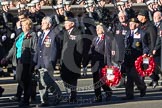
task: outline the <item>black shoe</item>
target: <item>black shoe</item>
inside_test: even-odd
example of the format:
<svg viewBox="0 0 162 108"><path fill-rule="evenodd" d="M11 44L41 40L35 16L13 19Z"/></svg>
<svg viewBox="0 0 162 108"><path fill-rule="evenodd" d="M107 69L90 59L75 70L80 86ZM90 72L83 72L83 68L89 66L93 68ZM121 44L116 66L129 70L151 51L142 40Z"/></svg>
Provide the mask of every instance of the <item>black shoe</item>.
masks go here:
<svg viewBox="0 0 162 108"><path fill-rule="evenodd" d="M152 83L152 87L155 88L156 88L157 85L158 87L158 81L153 81Z"/></svg>
<svg viewBox="0 0 162 108"><path fill-rule="evenodd" d="M16 96L12 97L9 99L12 101L16 101L20 102L21 98L20 98Z"/></svg>
<svg viewBox="0 0 162 108"><path fill-rule="evenodd" d="M112 97L112 92L108 92L110 93L106 93L106 101L110 101Z"/></svg>
<svg viewBox="0 0 162 108"><path fill-rule="evenodd" d="M146 94L146 89L142 90L140 90L140 97L144 97Z"/></svg>
<svg viewBox="0 0 162 108"><path fill-rule="evenodd" d="M4 77L4 72L2 71L0 71L0 77Z"/></svg>
<svg viewBox="0 0 162 108"><path fill-rule="evenodd" d="M53 103L54 106L58 105L60 103L61 99L56 99Z"/></svg>
<svg viewBox="0 0 162 108"><path fill-rule="evenodd" d="M36 103L36 98L31 98L30 102L32 103Z"/></svg>
<svg viewBox="0 0 162 108"><path fill-rule="evenodd" d="M14 75L13 78L13 80L16 80L16 75Z"/></svg>
<svg viewBox="0 0 162 108"><path fill-rule="evenodd" d="M4 91L4 88L0 87L0 96L1 98Z"/></svg>
<svg viewBox="0 0 162 108"><path fill-rule="evenodd" d="M77 103L77 99L75 98L70 98L69 100L69 104L73 104Z"/></svg>
<svg viewBox="0 0 162 108"><path fill-rule="evenodd" d="M46 107L50 105L47 103L42 103L37 106L39 107Z"/></svg>
<svg viewBox="0 0 162 108"><path fill-rule="evenodd" d="M93 103L98 103L102 102L102 99L95 99Z"/></svg>
<svg viewBox="0 0 162 108"><path fill-rule="evenodd" d="M20 102L19 104L19 108L28 108L29 106L29 102Z"/></svg>
<svg viewBox="0 0 162 108"><path fill-rule="evenodd" d="M94 102L92 103L97 103L102 102L102 96L96 96Z"/></svg>
<svg viewBox="0 0 162 108"><path fill-rule="evenodd" d="M134 98L134 96L125 96L127 97L123 97L122 100L133 100Z"/></svg>
<svg viewBox="0 0 162 108"><path fill-rule="evenodd" d="M153 81L152 81L147 85L149 86L153 86Z"/></svg>

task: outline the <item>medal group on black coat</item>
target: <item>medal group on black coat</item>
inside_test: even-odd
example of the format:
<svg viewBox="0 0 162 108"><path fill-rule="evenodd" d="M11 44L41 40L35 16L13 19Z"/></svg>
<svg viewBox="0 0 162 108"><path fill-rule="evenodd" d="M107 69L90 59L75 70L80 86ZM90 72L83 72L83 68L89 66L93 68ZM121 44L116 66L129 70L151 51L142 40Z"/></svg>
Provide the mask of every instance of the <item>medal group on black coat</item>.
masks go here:
<svg viewBox="0 0 162 108"><path fill-rule="evenodd" d="M78 78L87 76L87 69L90 63L92 74L95 97L90 101L95 102L110 101L113 93L111 88L105 84L100 75L102 68L106 66L115 66L119 68L122 74L122 79L119 86L125 86L126 96L122 99L127 100L134 99L134 84L136 84L141 97L145 96L147 87L144 81L144 77L142 77L138 74L134 64L135 60L141 55L146 56L146 55L154 58L156 64L154 72L150 77L153 81L149 84L154 88L158 85L159 75L161 73L160 69L161 57L161 47L162 25L161 20L162 16L161 9L162 3L151 0L147 1L148 10L143 10L135 11L132 7L132 3L126 0L121 0L120 2L114 3L115 12L110 12L108 8L105 7L105 0L65 0L57 2L53 0L52 9L52 14L48 15L46 13L42 12L40 2L43 0L32 0L30 3L17 5L18 12L17 16L10 14L9 1L1 2L2 8L0 15L0 58L1 62L0 69L0 75L4 77L3 67L12 62L15 79L18 81L17 94L9 100L20 102L19 103L19 107L29 107L32 102L36 101L36 87L38 84L41 104L38 107L45 107L51 105L58 105L64 98L60 89L54 78L53 73L56 69L59 69L60 75L67 92L71 91L67 100L68 103L78 103L77 92L81 88L77 86ZM71 10L71 6L75 1L79 5L85 5L80 13L73 13ZM48 100L48 92L52 92L52 100ZM0 87L0 97L4 91L4 88ZM101 91L101 87L105 93L104 98ZM148 65L143 65L144 70ZM24 98L22 98L23 93L24 91ZM126 82L125 80L125 76L127 76Z"/></svg>

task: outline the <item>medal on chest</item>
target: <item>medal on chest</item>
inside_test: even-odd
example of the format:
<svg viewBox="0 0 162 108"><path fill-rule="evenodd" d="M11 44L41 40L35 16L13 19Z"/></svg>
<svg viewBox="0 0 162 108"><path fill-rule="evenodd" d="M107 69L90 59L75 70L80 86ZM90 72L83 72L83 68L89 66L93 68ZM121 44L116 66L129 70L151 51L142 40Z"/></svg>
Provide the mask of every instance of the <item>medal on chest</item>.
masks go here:
<svg viewBox="0 0 162 108"><path fill-rule="evenodd" d="M45 40L44 38L44 43L45 47L50 47L51 45L51 38L48 36L46 36Z"/></svg>

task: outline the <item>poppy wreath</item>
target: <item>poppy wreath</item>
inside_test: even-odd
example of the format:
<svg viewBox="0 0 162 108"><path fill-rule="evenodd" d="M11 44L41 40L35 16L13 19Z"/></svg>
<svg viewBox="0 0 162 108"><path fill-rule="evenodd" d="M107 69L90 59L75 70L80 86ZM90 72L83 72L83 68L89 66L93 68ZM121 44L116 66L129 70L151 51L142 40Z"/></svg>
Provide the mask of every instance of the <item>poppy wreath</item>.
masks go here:
<svg viewBox="0 0 162 108"><path fill-rule="evenodd" d="M121 73L118 67L112 66L106 66L102 68L101 71L101 79L102 77L104 79L104 83L108 86L114 86L118 85L120 81L122 76L121 77ZM112 69L112 74L109 74L107 70L109 69Z"/></svg>
<svg viewBox="0 0 162 108"><path fill-rule="evenodd" d="M142 76L143 77L152 75L152 74L154 71L155 67L155 63L153 57L149 57L148 56L143 57L144 56L139 56L135 62L135 67L140 76ZM143 60L145 57L148 57L148 58L149 60L148 68L144 70L145 69L142 69Z"/></svg>

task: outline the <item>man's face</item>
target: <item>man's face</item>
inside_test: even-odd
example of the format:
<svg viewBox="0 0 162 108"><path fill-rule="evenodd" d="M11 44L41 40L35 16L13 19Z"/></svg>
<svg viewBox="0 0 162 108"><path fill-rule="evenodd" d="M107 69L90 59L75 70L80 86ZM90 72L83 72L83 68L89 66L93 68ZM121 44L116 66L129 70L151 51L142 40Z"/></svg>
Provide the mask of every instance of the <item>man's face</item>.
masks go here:
<svg viewBox="0 0 162 108"><path fill-rule="evenodd" d="M137 28L138 24L138 23L133 22L129 22L129 26L130 30L133 30Z"/></svg>
<svg viewBox="0 0 162 108"><path fill-rule="evenodd" d="M153 16L153 19L155 23L160 22L162 17L161 18L161 13L159 12L155 12Z"/></svg>
<svg viewBox="0 0 162 108"><path fill-rule="evenodd" d="M31 7L30 10L31 13L35 13L36 12L36 8L35 7Z"/></svg>
<svg viewBox="0 0 162 108"><path fill-rule="evenodd" d="M145 16L139 15L137 17L140 22L142 22L142 21Z"/></svg>
<svg viewBox="0 0 162 108"><path fill-rule="evenodd" d="M64 15L64 9L63 8L59 8L58 11L60 15Z"/></svg>
<svg viewBox="0 0 162 108"><path fill-rule="evenodd" d="M41 7L40 3L36 3L36 8L38 12L41 8Z"/></svg>
<svg viewBox="0 0 162 108"><path fill-rule="evenodd" d="M8 12L9 10L9 5L6 5L2 6L3 11Z"/></svg>
<svg viewBox="0 0 162 108"><path fill-rule="evenodd" d="M25 16L24 15L19 15L18 17L20 22L21 21L22 22L25 18Z"/></svg>
<svg viewBox="0 0 162 108"><path fill-rule="evenodd" d="M102 26L98 25L96 28L97 35L100 35L104 33L104 30Z"/></svg>
<svg viewBox="0 0 162 108"><path fill-rule="evenodd" d="M119 21L122 23L126 21L126 16L123 14L119 14L118 17L119 17Z"/></svg>
<svg viewBox="0 0 162 108"><path fill-rule="evenodd" d="M46 30L50 28L51 27L51 23L50 25L46 20L42 20L41 27L42 30Z"/></svg>
<svg viewBox="0 0 162 108"><path fill-rule="evenodd" d="M70 5L65 5L64 9L67 11L70 11L71 7Z"/></svg>
<svg viewBox="0 0 162 108"><path fill-rule="evenodd" d="M136 0L136 3L143 3L143 0Z"/></svg>
<svg viewBox="0 0 162 108"><path fill-rule="evenodd" d="M69 21L65 21L64 25L66 30L70 30L74 25L74 22Z"/></svg>
<svg viewBox="0 0 162 108"><path fill-rule="evenodd" d="M105 1L101 0L102 1L98 2L99 6L104 7L105 5Z"/></svg>

